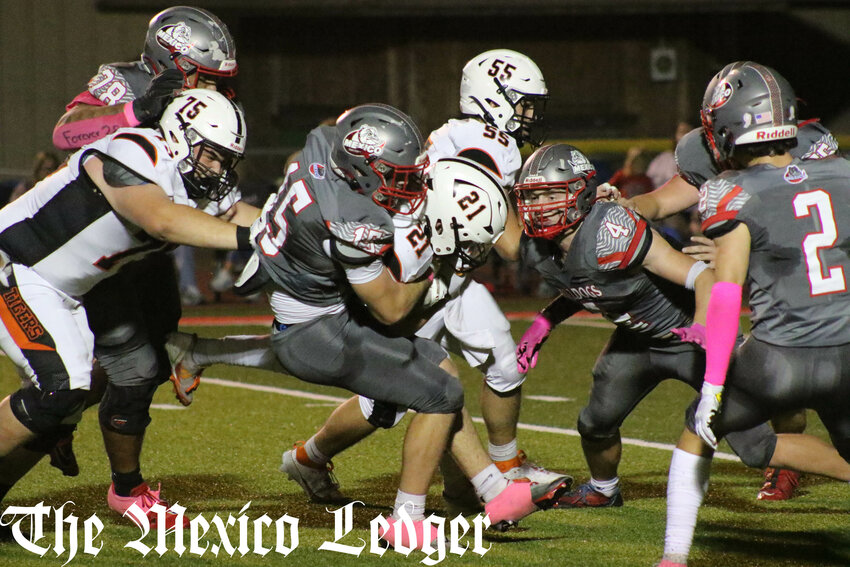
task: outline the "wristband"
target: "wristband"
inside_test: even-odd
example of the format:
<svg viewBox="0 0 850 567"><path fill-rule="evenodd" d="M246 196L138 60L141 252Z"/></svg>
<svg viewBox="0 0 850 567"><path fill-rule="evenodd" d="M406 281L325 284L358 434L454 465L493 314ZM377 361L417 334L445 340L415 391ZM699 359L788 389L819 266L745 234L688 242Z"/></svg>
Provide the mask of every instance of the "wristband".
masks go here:
<svg viewBox="0 0 850 567"><path fill-rule="evenodd" d="M702 261L697 261L690 268L686 278L685 285L686 289L693 290L694 288L696 279L701 275L704 270L708 268L708 264Z"/></svg>
<svg viewBox="0 0 850 567"><path fill-rule="evenodd" d="M251 243L250 232L251 232L249 227L237 226L236 230L237 250L253 250Z"/></svg>
<svg viewBox="0 0 850 567"><path fill-rule="evenodd" d="M127 123L128 127L134 127L138 126L141 122L137 118L134 112L133 107L133 101L126 103L123 107L123 114Z"/></svg>

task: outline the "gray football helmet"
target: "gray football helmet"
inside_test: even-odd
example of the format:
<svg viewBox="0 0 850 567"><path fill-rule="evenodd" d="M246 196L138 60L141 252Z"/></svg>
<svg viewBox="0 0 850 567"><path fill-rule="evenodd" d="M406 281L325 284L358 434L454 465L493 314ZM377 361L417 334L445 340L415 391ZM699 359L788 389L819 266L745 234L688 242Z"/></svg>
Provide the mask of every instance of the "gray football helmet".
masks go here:
<svg viewBox="0 0 850 567"><path fill-rule="evenodd" d="M394 107L377 103L357 106L343 113L336 122L336 135L331 152L331 163L335 172L343 177L356 189L371 197L379 205L396 214L413 214L424 199L426 189L423 183L423 173L428 164L427 154L423 154L423 138L412 119Z"/></svg>
<svg viewBox="0 0 850 567"><path fill-rule="evenodd" d="M793 89L786 79L773 69L750 61L729 64L709 83L704 96L701 114L704 135L714 158L718 165L725 167L738 146L783 140L795 140L797 135L797 118L796 97Z"/></svg>
<svg viewBox="0 0 850 567"><path fill-rule="evenodd" d="M568 144L545 145L536 150L527 160L514 187L519 212L527 236L554 239L580 223L589 212L596 197L595 167L583 152Z"/></svg>
<svg viewBox="0 0 850 567"><path fill-rule="evenodd" d="M186 78L185 87L190 88L196 87L199 76L226 77L235 76L238 70L235 43L226 25L213 14L203 9L187 6L175 6L166 9L155 15L150 21L146 36L142 60L157 74L167 68L176 68L181 70Z"/></svg>

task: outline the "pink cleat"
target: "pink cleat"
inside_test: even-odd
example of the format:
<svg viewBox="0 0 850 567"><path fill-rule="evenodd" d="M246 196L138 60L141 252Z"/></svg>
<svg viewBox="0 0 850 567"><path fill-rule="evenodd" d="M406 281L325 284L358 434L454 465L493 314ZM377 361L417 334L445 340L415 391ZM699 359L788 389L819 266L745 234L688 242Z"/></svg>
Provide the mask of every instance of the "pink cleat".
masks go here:
<svg viewBox="0 0 850 567"><path fill-rule="evenodd" d="M411 544L408 531L400 519L388 518L389 529L385 532L379 527L379 536L391 546L395 548L400 533L401 538L400 543L404 546L410 548ZM417 544L414 548L421 551L425 542L424 529L424 520L413 521L414 530ZM439 530L432 524L429 542L435 541L439 536Z"/></svg>
<svg viewBox="0 0 850 567"><path fill-rule="evenodd" d="M666 559L662 559L662 561L655 566L658 567L687 567L686 563L682 563L676 562Z"/></svg>
<svg viewBox="0 0 850 567"><path fill-rule="evenodd" d="M107 496L107 501L110 508L115 511L123 515L134 503L141 509L146 512L152 529L158 528L157 514L150 511L155 504L159 504L168 509L168 503L160 498L161 483L156 491L151 490L147 483L142 483L133 489L130 496L126 497L120 496L115 493L114 484L111 484ZM174 529L177 516L174 512L166 511L165 517L166 521L165 529L170 530ZM182 528L189 527L189 519L184 516Z"/></svg>
<svg viewBox="0 0 850 567"><path fill-rule="evenodd" d="M485 511L488 515L491 523L491 528L501 531L505 531L523 518L537 511L551 508L557 501L563 493L569 489L569 484L563 480L556 480L547 484L542 484L517 481L511 481L506 489L485 505Z"/></svg>

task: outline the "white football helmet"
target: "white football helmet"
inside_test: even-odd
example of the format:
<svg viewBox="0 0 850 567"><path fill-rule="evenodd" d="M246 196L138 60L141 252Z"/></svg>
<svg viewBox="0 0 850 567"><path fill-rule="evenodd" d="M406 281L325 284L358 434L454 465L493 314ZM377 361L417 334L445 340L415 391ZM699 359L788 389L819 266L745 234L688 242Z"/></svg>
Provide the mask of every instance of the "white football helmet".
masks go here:
<svg viewBox="0 0 850 567"><path fill-rule="evenodd" d="M481 117L484 121L513 136L520 146L526 141L538 147L544 139L540 127L549 95L545 81L539 68L530 58L518 52L506 49L497 49L482 53L471 59L463 68L460 91L460 108L462 113Z"/></svg>
<svg viewBox="0 0 850 567"><path fill-rule="evenodd" d="M178 162L178 168L189 196L194 199L222 200L234 187L238 179L234 168L245 152L246 128L244 113L235 103L222 94L208 89L190 89L181 92L164 110L159 126L172 155ZM217 174L198 160L203 152L208 150L216 153L221 163L221 171Z"/></svg>
<svg viewBox="0 0 850 567"><path fill-rule="evenodd" d="M456 272L466 272L483 264L491 248L504 232L508 213L508 204L502 188L487 170L475 162L464 158L446 158L438 161L431 170L426 201L425 213L430 231L431 247L437 256L457 255Z"/></svg>

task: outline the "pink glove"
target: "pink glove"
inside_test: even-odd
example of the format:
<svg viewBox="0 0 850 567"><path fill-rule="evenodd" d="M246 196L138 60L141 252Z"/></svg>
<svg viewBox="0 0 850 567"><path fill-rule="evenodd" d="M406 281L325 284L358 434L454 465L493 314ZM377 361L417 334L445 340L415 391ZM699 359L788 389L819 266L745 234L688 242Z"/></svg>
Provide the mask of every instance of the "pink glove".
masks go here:
<svg viewBox="0 0 850 567"><path fill-rule="evenodd" d="M705 326L698 323L693 323L691 326L687 327L671 329L671 332L684 342L691 342L705 349Z"/></svg>
<svg viewBox="0 0 850 567"><path fill-rule="evenodd" d="M525 373L530 369L536 366L538 354L541 347L548 337L552 328L551 322L542 314L538 314L533 322L523 335L520 340L516 350L518 372Z"/></svg>

